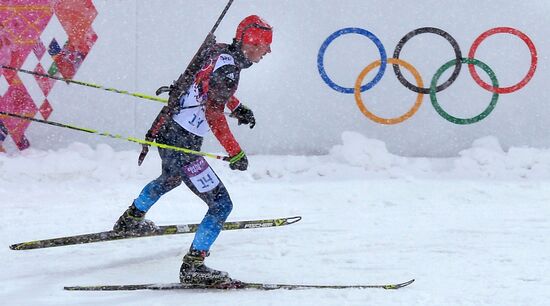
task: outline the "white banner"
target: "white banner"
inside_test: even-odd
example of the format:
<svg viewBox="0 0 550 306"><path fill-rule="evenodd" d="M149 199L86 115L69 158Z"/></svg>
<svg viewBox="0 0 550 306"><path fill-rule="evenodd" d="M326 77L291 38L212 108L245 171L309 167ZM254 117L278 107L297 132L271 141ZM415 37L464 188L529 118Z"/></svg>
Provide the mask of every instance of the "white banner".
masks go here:
<svg viewBox="0 0 550 306"><path fill-rule="evenodd" d="M252 14L260 15L274 27L272 50L261 62L242 72L237 97L254 111L257 123L256 128L238 127L230 117L232 130L245 151L250 154L322 154L341 141L343 131L354 131L385 142L390 152L411 156L453 156L479 138L490 135L497 137L505 148L512 146L549 147L550 140L546 133L550 129L549 58L550 2L542 0L524 1L478 1L474 3L461 1L367 1L361 0L319 1L264 0L260 1L236 0L216 32L218 42L231 42L236 26L242 18ZM73 79L114 88L153 95L158 86L168 85L181 74L225 5L227 1L94 0L98 14L91 25L99 38ZM135 137L143 137L163 104L86 87L58 82L48 97L53 110L49 120ZM26 133L31 145L37 148L55 148L77 141L93 144L106 143L118 149L139 148L135 145L32 122ZM451 78L446 87L430 98L429 90L422 96L403 85L397 77L392 66L395 50L408 32L411 36L401 47L398 58L413 66L427 89L440 69L438 87ZM442 66L458 56L468 58L477 39L488 30L493 30L480 40L475 53L478 81L473 78L468 63L452 64L442 71ZM374 65L361 84L365 90L356 98L353 88L360 74L370 64ZM516 87L505 93L495 94L486 68L494 72L500 88ZM223 151L214 137L209 135L203 149L207 151ZM409 69L400 65L404 79L413 85L418 84ZM387 124L375 118L399 118L409 112L410 117ZM453 123L451 117L474 120Z"/></svg>

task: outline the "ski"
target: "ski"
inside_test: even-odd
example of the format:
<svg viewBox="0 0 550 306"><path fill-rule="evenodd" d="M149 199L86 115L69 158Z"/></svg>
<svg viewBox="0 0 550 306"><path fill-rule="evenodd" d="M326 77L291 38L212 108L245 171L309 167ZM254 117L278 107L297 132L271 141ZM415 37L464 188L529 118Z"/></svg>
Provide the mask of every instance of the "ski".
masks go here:
<svg viewBox="0 0 550 306"><path fill-rule="evenodd" d="M99 242L109 241L134 238L169 235L178 234L193 233L197 231L199 224L183 224L181 225L168 225L160 226L156 231L143 234L136 234L112 231L108 231L86 234L25 242L10 245L10 249L15 250L25 250L45 248ZM276 227L293 224L301 220L301 216L288 217L272 219L258 220L252 220L228 222L224 224L223 230L251 229L260 228Z"/></svg>
<svg viewBox="0 0 550 306"><path fill-rule="evenodd" d="M70 291L120 291L143 290L180 290L184 289L191 290L240 290L244 289L255 290L272 290L283 289L290 290L313 289L386 289L390 290L403 288L413 283L416 280L412 279L406 282L393 284L367 285L317 285L295 284L281 284L259 283L253 283L236 281L228 284L214 285L201 285L176 283L156 284L115 285L81 286L67 286L63 289Z"/></svg>

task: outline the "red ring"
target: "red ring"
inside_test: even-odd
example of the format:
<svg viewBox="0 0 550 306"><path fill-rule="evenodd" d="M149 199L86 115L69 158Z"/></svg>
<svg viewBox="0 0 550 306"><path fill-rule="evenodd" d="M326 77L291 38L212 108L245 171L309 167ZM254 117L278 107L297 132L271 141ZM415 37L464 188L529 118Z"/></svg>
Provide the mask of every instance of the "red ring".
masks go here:
<svg viewBox="0 0 550 306"><path fill-rule="evenodd" d="M468 68L475 82L483 88L493 93L504 94L515 92L523 87L530 81L534 74L537 66L537 54L536 47L527 35L516 29L508 27L498 27L489 30L483 33L475 40L470 49L468 57L471 59L475 58L475 53L478 47L484 39L494 34L503 33L513 34L523 40L527 45L531 54L531 66L525 77L518 83L509 87L502 87L496 88L484 82L478 74L473 64L469 64Z"/></svg>

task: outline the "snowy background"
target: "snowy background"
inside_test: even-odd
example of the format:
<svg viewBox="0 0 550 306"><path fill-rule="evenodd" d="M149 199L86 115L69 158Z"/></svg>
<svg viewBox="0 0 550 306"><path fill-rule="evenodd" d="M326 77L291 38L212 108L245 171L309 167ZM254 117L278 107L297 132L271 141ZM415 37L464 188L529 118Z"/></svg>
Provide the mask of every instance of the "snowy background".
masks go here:
<svg viewBox="0 0 550 306"><path fill-rule="evenodd" d="M136 164L138 145L34 123L26 130L33 148L18 153L10 139L3 143L9 153L0 155L0 204L4 211L0 229L0 302L11 305L468 305L548 305L550 298L550 163L549 52L550 6L547 0L514 1L508 0L411 1L237 0L216 34L220 41L231 41L236 24L247 15L260 14L275 27L273 52L243 75L237 96L254 110L258 123L253 131L229 123L251 159L249 172L232 172L224 162L210 162L229 190L235 205L229 221L302 215L302 222L279 228L223 232L213 248L207 264L229 272L234 278L256 282L324 284L385 284L417 279L413 285L398 291L370 290L342 290L195 292L65 292L62 286L164 282L177 282L181 259L192 241L192 235L149 238L27 251L11 251L7 246L17 242L107 230L150 180L159 176L160 161L154 149L140 168ZM335 92L321 80L317 68L317 53L323 41L334 31L347 27L361 27L378 35L390 55L401 37L413 29L428 26L440 27L455 36L465 55L476 36L495 26L512 26L529 35L539 51L539 64L534 78L520 92L501 96L494 112L482 122L468 126L453 125L437 115L426 96L418 113L406 122L391 127L377 124L362 116L352 96ZM92 25L100 37L74 79L149 95L179 76L227 1L93 0L99 14ZM160 109L158 104L94 89L57 83L49 97L54 109L49 120L141 138ZM362 37L341 37L326 50L325 69L338 84L351 86L361 70L378 57L374 45ZM478 58L490 64L503 86L517 82L529 68L529 52L522 40L506 35L490 38L478 49ZM147 216L159 224L199 223L206 210L205 205L183 186L165 195ZM456 83L438 96L448 111L457 116L474 116L486 107L491 95L475 84L464 67ZM400 55L418 69L426 82L453 53L447 42L439 37L426 35L413 39ZM399 116L413 104L415 94L403 88L389 69L378 87L362 95L368 106L380 116ZM214 152L222 150L212 136L207 140L203 151ZM52 19L47 32L62 35L59 22ZM37 59L30 56L22 68L32 69ZM20 76L24 84L36 83L31 76Z"/></svg>
<svg viewBox="0 0 550 306"><path fill-rule="evenodd" d="M104 144L93 146L77 143L62 149L45 151L33 149L15 155L0 155L0 194L4 219L0 226L0 257L3 272L0 276L0 300L9 305L392 305L547 305L550 298L550 247L547 240L550 227L550 150L515 148L504 151L494 136L480 139L454 157L442 159L400 157L389 153L382 141L366 138L355 132L346 132L326 156L251 156L249 172L232 172L224 162L210 162L229 189L235 206L229 220L253 219L301 215L303 220L293 225L279 228L222 232L208 260L210 266L229 271L233 277L249 281L324 284L364 284L398 282L416 278L414 285L397 291L371 290L241 291L223 292L178 291L172 292L65 292L61 287L70 285L121 284L177 281L181 259L192 240L192 235L149 238L27 251L12 251L7 248L12 243L109 229L145 184L159 174L159 157L153 151L141 168L136 166L137 151L116 151ZM206 210L206 206L182 186L160 199L147 216L159 224L199 222Z"/></svg>
<svg viewBox="0 0 550 306"><path fill-rule="evenodd" d="M451 1L429 0L414 1L344 0L337 1L315 0L236 0L216 32L219 42L230 42L240 20L251 14L258 14L270 22L275 28L271 54L242 74L237 97L254 111L258 124L255 130L236 129L236 136L250 154L326 154L337 143L343 131L356 131L370 138L383 139L392 153L407 156L451 157L468 148L474 140L489 135L497 136L504 148L523 146L542 148L550 147L550 138L545 134L550 128L549 116L550 50L550 3L546 0L513 1L507 0L463 0ZM361 113L352 95L337 93L324 83L318 72L317 57L320 47L329 35L342 28L357 27L371 31L380 39L390 58L400 39L411 30L426 26L442 28L453 36L466 56L474 40L488 29L504 26L513 27L528 35L536 46L539 56L537 72L526 87L514 93L501 95L494 111L484 121L466 126L459 126L446 121L437 114L426 95L417 114L403 123L391 126L381 125L370 120ZM228 1L152 0L93 0L98 14L92 25L99 37L75 78L77 80L152 95L159 86L168 85L180 75ZM58 81L48 98L54 109L50 120L133 137L143 137L161 108L162 104ZM530 68L530 53L524 42L515 36L502 34L489 37L480 46L475 57L490 65L502 86L510 86L520 81ZM352 87L361 69L379 58L375 44L361 35L345 35L335 40L327 49L324 63L328 75L341 86ZM404 46L400 58L412 64L419 72L426 84L440 67L454 57L452 47L442 38L432 34L425 34L413 38ZM413 104L417 95L400 84L391 68L387 70L379 84L362 95L366 107L381 117L402 116ZM482 112L490 101L491 93L477 86L464 66L454 85L437 95L442 107L454 116L472 117ZM95 145L97 137L33 123L26 133L32 145L39 149L62 148L75 141ZM62 27L54 16L45 31L54 37L63 37ZM19 75L29 90L35 89L42 96L32 75ZM136 149L134 144L113 141L108 144L117 149ZM32 53L23 65L25 69L33 70L37 60ZM220 150L215 139L205 142L205 150ZM488 77L479 70L483 80ZM414 80L404 72L408 80Z"/></svg>

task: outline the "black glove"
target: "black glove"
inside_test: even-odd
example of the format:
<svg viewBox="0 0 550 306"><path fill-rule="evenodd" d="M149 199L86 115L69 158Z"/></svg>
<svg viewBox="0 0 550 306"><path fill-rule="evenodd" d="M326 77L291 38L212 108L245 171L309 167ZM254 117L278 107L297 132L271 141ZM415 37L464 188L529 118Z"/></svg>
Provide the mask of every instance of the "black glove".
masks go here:
<svg viewBox="0 0 550 306"><path fill-rule="evenodd" d="M229 157L230 169L243 171L247 170L248 164L248 160L244 151L242 151L236 155Z"/></svg>
<svg viewBox="0 0 550 306"><path fill-rule="evenodd" d="M251 130L255 125L256 123L254 115L251 109L250 109L241 103L231 114L231 117L237 118L238 120L238 125L244 124L246 125L250 125Z"/></svg>

